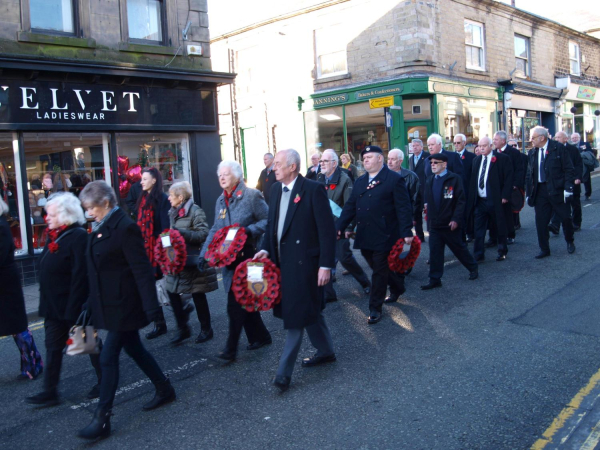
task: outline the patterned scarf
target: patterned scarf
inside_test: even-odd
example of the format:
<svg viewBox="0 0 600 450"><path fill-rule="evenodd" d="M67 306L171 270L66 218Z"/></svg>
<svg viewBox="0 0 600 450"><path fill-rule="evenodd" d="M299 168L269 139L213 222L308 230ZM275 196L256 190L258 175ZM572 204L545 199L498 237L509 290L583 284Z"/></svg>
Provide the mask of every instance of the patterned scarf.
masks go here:
<svg viewBox="0 0 600 450"><path fill-rule="evenodd" d="M58 244L55 242L58 238L68 227L68 225L63 225L59 227L54 229L48 229L48 235L50 239L50 241L48 244L48 248L51 253L54 253L58 251Z"/></svg>
<svg viewBox="0 0 600 450"><path fill-rule="evenodd" d="M233 194L237 189L239 185L239 183L231 190L231 194L230 194L225 190L223 191L224 197L225 202L228 207L229 205L229 200L233 195Z"/></svg>
<svg viewBox="0 0 600 450"><path fill-rule="evenodd" d="M154 227L154 208L147 202L148 198L148 194L142 196L139 209L137 223L141 230L147 255L153 267L156 267L156 263L154 257L154 248L156 239L153 235Z"/></svg>

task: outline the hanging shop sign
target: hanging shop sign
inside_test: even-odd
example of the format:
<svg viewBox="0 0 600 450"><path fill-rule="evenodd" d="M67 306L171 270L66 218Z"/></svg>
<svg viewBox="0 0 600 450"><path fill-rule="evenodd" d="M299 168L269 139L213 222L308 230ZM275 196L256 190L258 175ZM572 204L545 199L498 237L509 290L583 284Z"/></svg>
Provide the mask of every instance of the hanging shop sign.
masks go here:
<svg viewBox="0 0 600 450"><path fill-rule="evenodd" d="M372 109L383 108L393 106L394 102L394 97L392 96L387 96L389 97L384 97L372 99L369 100L369 105L371 110Z"/></svg>

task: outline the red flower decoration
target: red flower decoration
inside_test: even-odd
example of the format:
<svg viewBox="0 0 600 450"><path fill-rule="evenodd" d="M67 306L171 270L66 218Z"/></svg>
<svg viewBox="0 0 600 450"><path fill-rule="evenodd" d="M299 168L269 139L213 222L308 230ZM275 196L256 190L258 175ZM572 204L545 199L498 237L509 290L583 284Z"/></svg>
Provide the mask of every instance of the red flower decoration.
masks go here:
<svg viewBox="0 0 600 450"><path fill-rule="evenodd" d="M294 203L296 204L300 202L301 198L299 195L298 193L294 199Z"/></svg>
<svg viewBox="0 0 600 450"><path fill-rule="evenodd" d="M185 208L181 208L178 212L178 216L181 218L185 217Z"/></svg>
<svg viewBox="0 0 600 450"><path fill-rule="evenodd" d="M463 160L465 159L465 155L463 154L461 157L462 161Z"/></svg>
<svg viewBox="0 0 600 450"><path fill-rule="evenodd" d="M491 162L494 163L495 163L497 158L494 156L491 158Z"/></svg>
<svg viewBox="0 0 600 450"><path fill-rule="evenodd" d="M330 184L329 188L330 190L334 190L336 188L336 184Z"/></svg>
<svg viewBox="0 0 600 450"><path fill-rule="evenodd" d="M281 301L281 296L279 280L280 278L280 270L273 262L266 258L263 258L255 261L249 259L239 264L235 271L233 280L232 289L237 302L248 312L261 311L268 311ZM247 264L251 262L256 262L263 263L263 282L267 283L266 287L259 293L253 292L250 288L250 284L247 279Z"/></svg>
<svg viewBox="0 0 600 450"><path fill-rule="evenodd" d="M224 267L233 263L236 259L238 254L243 248L247 239L247 235L244 227L242 227L238 224L232 224L234 225L224 227L216 232L204 256L208 263L212 267ZM233 241L226 247L222 246L230 228L239 228Z"/></svg>
<svg viewBox="0 0 600 450"><path fill-rule="evenodd" d="M50 242L48 245L48 248L51 253L55 253L58 251L59 247L59 245L58 244L54 242Z"/></svg>
<svg viewBox="0 0 600 450"><path fill-rule="evenodd" d="M393 247L388 256L388 264L391 271L398 273L404 273L414 266L421 250L421 242L419 238L415 236L412 241L408 255L404 258L400 258L404 245L404 238L399 239Z"/></svg>
<svg viewBox="0 0 600 450"><path fill-rule="evenodd" d="M155 260L164 274L175 275L183 271L187 258L187 251L185 241L183 237L177 229L167 229L159 236L163 237L168 235L170 237L171 247L163 247L162 239L157 239L154 249L154 254Z"/></svg>
<svg viewBox="0 0 600 450"><path fill-rule="evenodd" d="M238 198L242 196L242 191L240 190L239 189L236 193L236 195Z"/></svg>
<svg viewBox="0 0 600 450"><path fill-rule="evenodd" d="M546 157L548 154L549 156L549 152L547 149L545 152Z"/></svg>

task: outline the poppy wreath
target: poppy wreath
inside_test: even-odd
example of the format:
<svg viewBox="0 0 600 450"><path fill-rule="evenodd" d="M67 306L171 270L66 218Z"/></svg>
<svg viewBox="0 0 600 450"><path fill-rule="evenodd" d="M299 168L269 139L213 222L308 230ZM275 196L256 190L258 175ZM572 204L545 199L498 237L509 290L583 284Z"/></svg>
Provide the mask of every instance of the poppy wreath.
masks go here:
<svg viewBox="0 0 600 450"><path fill-rule="evenodd" d="M187 250L184 238L177 229L167 229L160 234L160 238L168 236L170 237L171 247L163 247L162 239L157 239L154 250L155 261L158 263L162 272L169 275L176 275L183 271L187 258Z"/></svg>
<svg viewBox="0 0 600 450"><path fill-rule="evenodd" d="M273 262L266 258L262 258L257 260L248 259L239 264L234 273L232 285L232 290L237 301L247 312L262 311L268 311L281 301L280 278L280 270ZM263 281L255 283L248 281L248 263L263 263Z"/></svg>
<svg viewBox="0 0 600 450"><path fill-rule="evenodd" d="M421 249L421 241L416 235L413 239L407 256L403 258L400 257L403 251L404 243L403 237L396 242L388 256L388 264L391 271L398 273L403 273L413 268L420 253Z"/></svg>
<svg viewBox="0 0 600 450"><path fill-rule="evenodd" d="M233 263L236 259L239 252L243 249L247 239L247 235L244 227L242 227L238 224L234 224L222 228L216 232L204 256L208 263L212 267L224 267ZM233 241L227 245L225 245L225 241L228 231L232 228L239 228Z"/></svg>

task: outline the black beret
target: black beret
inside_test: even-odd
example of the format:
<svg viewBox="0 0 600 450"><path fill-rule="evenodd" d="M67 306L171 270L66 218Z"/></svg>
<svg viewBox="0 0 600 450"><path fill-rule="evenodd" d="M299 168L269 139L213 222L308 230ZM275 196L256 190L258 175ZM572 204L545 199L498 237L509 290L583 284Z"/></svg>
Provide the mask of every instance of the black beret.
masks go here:
<svg viewBox="0 0 600 450"><path fill-rule="evenodd" d="M448 161L448 159L446 155L442 153L439 153L435 154L431 154L429 158L432 160L434 160L446 162Z"/></svg>
<svg viewBox="0 0 600 450"><path fill-rule="evenodd" d="M376 153L383 154L383 152L381 148L377 146L372 145L368 145L361 153L361 157L364 156L365 153Z"/></svg>

